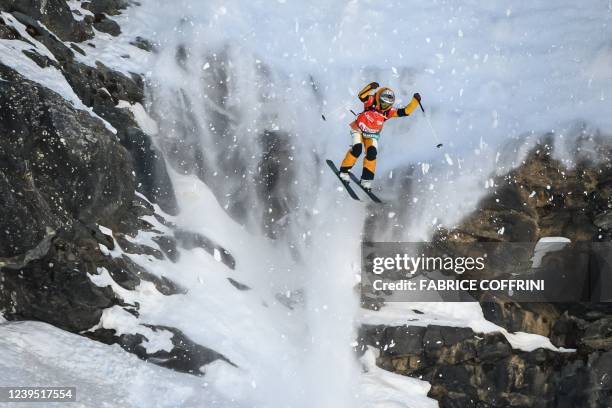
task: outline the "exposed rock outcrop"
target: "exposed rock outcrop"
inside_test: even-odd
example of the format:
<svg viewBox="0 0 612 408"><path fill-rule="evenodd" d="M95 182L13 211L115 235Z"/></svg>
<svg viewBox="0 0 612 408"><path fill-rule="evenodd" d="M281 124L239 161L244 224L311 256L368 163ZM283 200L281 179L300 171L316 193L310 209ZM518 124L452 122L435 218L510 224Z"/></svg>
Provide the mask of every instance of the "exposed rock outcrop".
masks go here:
<svg viewBox="0 0 612 408"><path fill-rule="evenodd" d="M92 38L94 34L89 19L77 20L74 17L67 3L61 0L49 0L45 1L33 0L2 0L0 3L0 10L4 10L10 12L19 12L41 22L55 33L61 40L80 42Z"/></svg>
<svg viewBox="0 0 612 408"><path fill-rule="evenodd" d="M146 326L154 332L166 332L171 336L170 339L173 347L170 351L164 350L158 350L152 353L148 352L144 344L148 340L141 334L124 334L117 336L114 330L103 329L99 329L92 333L86 334L97 340L110 344L118 344L126 350L135 354L145 360L150 361L161 366L183 372L196 375L205 375L205 370L204 366L216 360L221 360L233 365L235 365L222 355L208 348L195 343L188 338L178 329L164 326L156 326L148 325Z"/></svg>
<svg viewBox="0 0 612 408"><path fill-rule="evenodd" d="M513 349L503 335L475 333L470 328L390 326L363 326L360 335L360 345L374 347L380 352L376 363L381 367L400 374L421 378L433 384L429 395L439 401L441 407L490 407L505 406L528 407L600 407L612 405L612 395L609 374L612 370L612 303L518 303L498 297L481 297L481 305L485 318L513 332L520 331L548 336L554 345L575 350L563 353L540 348L530 352ZM595 242L610 241L612 232L607 220L612 209L612 147L604 138L584 136L577 139L572 168L553 158L553 139L549 134L538 143L517 168L506 175L495 179L491 193L480 202L477 210L466 217L458 228L438 231L432 240L442 247L448 248L449 243L505 242L535 242L544 236L568 237L574 242ZM543 262L567 262L564 252L545 258ZM599 281L598 285L610 285L609 281ZM467 272L460 277L468 279L471 275Z"/></svg>
<svg viewBox="0 0 612 408"><path fill-rule="evenodd" d="M84 53L78 46L70 48L56 37L55 32L49 31L47 25L40 24L41 20L19 9L11 14L18 21L25 26L29 34L36 40L41 42L54 56L56 60L52 60L36 51L29 51L25 54L40 66L52 66L61 71L75 93L85 105L91 107L93 111L113 125L121 143L130 152L129 156L136 173L136 181L141 192L158 204L169 214L175 214L177 210L175 195L162 155L153 144L149 136L138 127L133 115L127 107L116 106L122 101L132 104L144 102L144 85L141 76L133 73L129 75L110 69L97 60L93 67L75 59L75 51ZM102 2L116 12L120 9L113 2ZM18 40L30 42L15 32L13 36ZM10 6L5 10L13 10Z"/></svg>
<svg viewBox="0 0 612 408"><path fill-rule="evenodd" d="M360 335L361 347L371 346L379 350L378 365L383 368L401 374L420 378L432 384L429 396L438 400L441 407L601 407L612 405L612 395L609 374L612 369L612 353L609 349L591 353L561 353L540 348L530 352L514 350L501 333L481 334L469 328L436 326L431 325L426 327L390 326L363 326Z"/></svg>
<svg viewBox="0 0 612 408"><path fill-rule="evenodd" d="M602 220L612 211L612 198L609 191L612 187L612 147L601 138L580 137L577 141L573 168L569 168L559 160L553 158L553 139L548 135L526 157L523 164L508 174L495 180L493 192L480 203L479 210L466 218L460 227L452 231L442 231L434 238L441 241L460 242L485 241L533 242L543 237L567 237L573 242L591 242L610 241L612 232ZM482 306L486 318L512 331L524 331L553 337L559 346L574 347L561 341L566 335L557 335L554 328L561 319L577 322L585 321L584 316L591 308L577 308L569 304L518 304L500 299L486 299ZM565 259L562 253L552 255L549 259L554 271L554 262L571 263L572 259ZM612 313L612 306L605 304L597 306L598 310ZM598 280L596 285L605 285L611 282ZM588 143L590 149L580 148ZM503 226L504 234L497 233Z"/></svg>
<svg viewBox="0 0 612 408"><path fill-rule="evenodd" d="M105 310L118 308L137 318L141 304L123 298L121 294L138 289L143 281L151 282L156 290L164 296L179 296L187 291L169 277L151 273L132 259L130 254L144 254L153 258L177 261L189 235L198 237L193 244L204 248L232 268L236 263L230 253L205 237L188 231L172 232L177 228L155 211L154 204L170 215L178 210L172 185L162 157L147 134L138 125L131 108L144 102L144 85L140 74L117 72L99 62L89 65L77 60L75 53L86 55L87 44L75 45L63 41L79 42L92 38L96 29L119 35L119 27L108 17L119 13L128 4L122 0L96 1L79 5L89 9L95 18L84 11L71 11L65 1L22 1L0 0L0 39L13 41L24 49L16 58L30 58L39 67L48 69L66 80L62 95L47 87L44 80L35 82L10 66L0 63L0 203L3 210L0 215L0 313L8 320L40 320L105 343L115 343L142 358L165 367L198 375L203 374L202 366L219 359L228 361L224 356L191 340L177 328L138 323L143 332L162 333L171 339L170 347L162 350L149 350L144 346L148 339L140 332L119 334L100 325ZM145 245L135 238L143 232L149 234L151 242ZM73 95L84 105L76 104Z"/></svg>
<svg viewBox="0 0 612 408"><path fill-rule="evenodd" d="M0 168L2 184L3 216L0 220L0 252L5 256L13 256L31 249L43 239L48 228L56 230L72 227L76 223L91 225L103 221L108 225L116 225L132 203L136 183L131 173L130 158L115 136L104 125L101 120L95 118L85 111L76 109L55 92L29 81L10 68L0 64L0 132L3 136L0 146Z"/></svg>
<svg viewBox="0 0 612 408"><path fill-rule="evenodd" d="M571 161L575 164L571 169L553 156L554 136L547 136L542 139L525 158L522 165L504 176L495 179L491 194L480 202L479 209L464 220L460 227L448 232L439 233L437 239L447 238L456 242L487 241L534 242L544 236L566 237L574 241L610 241L612 233L606 220L612 210L612 148L602 136L590 142L587 136L579 138L575 146L576 152ZM593 150L593 154L587 155L583 152ZM504 234L498 232L504 226Z"/></svg>

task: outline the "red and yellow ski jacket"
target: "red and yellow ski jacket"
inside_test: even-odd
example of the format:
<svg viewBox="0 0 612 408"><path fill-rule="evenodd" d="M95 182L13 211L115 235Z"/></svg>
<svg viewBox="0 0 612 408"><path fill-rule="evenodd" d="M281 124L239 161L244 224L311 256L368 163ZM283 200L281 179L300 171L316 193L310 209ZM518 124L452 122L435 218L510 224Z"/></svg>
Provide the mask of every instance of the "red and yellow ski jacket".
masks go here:
<svg viewBox="0 0 612 408"><path fill-rule="evenodd" d="M413 97L410 103L403 108L399 108L391 107L386 110L381 110L379 97L382 92L388 88L383 87L378 89L375 93L372 93L378 86L375 82L367 85L359 92L358 97L364 104L364 109L349 126L354 130L360 130L365 137L379 138L383 127L386 120L396 117L401 117L410 115L418 105L418 101Z"/></svg>

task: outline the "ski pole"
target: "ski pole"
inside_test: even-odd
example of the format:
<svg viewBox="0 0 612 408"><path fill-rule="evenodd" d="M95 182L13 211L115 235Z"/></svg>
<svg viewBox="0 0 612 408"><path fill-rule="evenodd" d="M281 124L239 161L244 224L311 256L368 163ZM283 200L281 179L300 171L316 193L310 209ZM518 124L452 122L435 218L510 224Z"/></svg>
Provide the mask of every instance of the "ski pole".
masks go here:
<svg viewBox="0 0 612 408"><path fill-rule="evenodd" d="M357 116L357 114L351 109L348 110L355 116ZM324 114L321 114L322 119L325 121L326 121L326 118ZM338 110L337 108L336 110L332 111L332 113Z"/></svg>
<svg viewBox="0 0 612 408"><path fill-rule="evenodd" d="M431 123L429 118L426 114L424 109L420 101L421 100L417 100L421 110L428 124L432 134L437 144L436 145L437 148L441 148L444 144L440 143L436 132L435 131Z"/></svg>
<svg viewBox="0 0 612 408"><path fill-rule="evenodd" d="M321 112L321 116L322 120L327 121L326 113L329 115L335 114L336 113L340 110L343 109L347 109L356 116L357 116L353 110L344 106L338 106L338 107L332 110L327 112Z"/></svg>

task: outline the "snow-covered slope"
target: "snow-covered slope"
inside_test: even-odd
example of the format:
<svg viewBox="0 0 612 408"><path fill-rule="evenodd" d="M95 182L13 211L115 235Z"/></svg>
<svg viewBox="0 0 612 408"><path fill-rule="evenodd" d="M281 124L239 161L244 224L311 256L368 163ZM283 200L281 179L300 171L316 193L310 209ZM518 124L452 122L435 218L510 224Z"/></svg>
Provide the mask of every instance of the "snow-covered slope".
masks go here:
<svg viewBox="0 0 612 408"><path fill-rule="evenodd" d="M218 405L231 407L236 405L229 399L215 393L214 389L196 377L187 374L177 373L146 363L134 356L127 354L117 345L109 346L66 332L44 323L32 322L1 322L0 327L0 345L3 356L0 366L0 381L3 386L47 386L76 387L76 407L114 407L118 406L131 407L168 407L180 405L187 406ZM40 403L21 403L12 405L27 406L39 406ZM211 367L212 372L218 367ZM64 405L58 403L50 405Z"/></svg>

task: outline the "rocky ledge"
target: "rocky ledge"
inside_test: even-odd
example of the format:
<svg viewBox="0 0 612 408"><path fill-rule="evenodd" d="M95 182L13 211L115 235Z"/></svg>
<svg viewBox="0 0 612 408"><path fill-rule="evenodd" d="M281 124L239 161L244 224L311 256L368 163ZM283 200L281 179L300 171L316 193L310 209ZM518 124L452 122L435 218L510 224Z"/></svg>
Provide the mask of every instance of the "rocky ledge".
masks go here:
<svg viewBox="0 0 612 408"><path fill-rule="evenodd" d="M430 382L432 386L428 395L438 400L441 407L603 407L612 405L611 381L609 375L612 364L612 353L609 349L590 353L585 350L574 352L559 352L543 349L527 352L513 349L501 333L476 333L469 328L436 326L432 325L425 327L393 326L362 326L360 341L365 345L377 348L381 352L376 363L382 368L400 374L416 377Z"/></svg>
<svg viewBox="0 0 612 408"><path fill-rule="evenodd" d="M529 352L513 348L502 333L476 333L470 328L434 326L361 326L358 351L363 352L368 346L378 351L377 365L389 371L426 380L432 384L429 396L438 400L441 407L612 407L612 303L519 303L500 298L482 297L480 302L485 318L512 332L526 332L548 337L561 351L540 348ZM456 229L437 231L433 241L442 248L449 243L505 242L537 242L540 238L551 236L568 238L573 242L609 242L612 235L612 147L603 137L585 135L578 137L571 167L554 158L553 135L545 135L516 169L495 179L490 194L481 200L476 211L466 217Z"/></svg>

